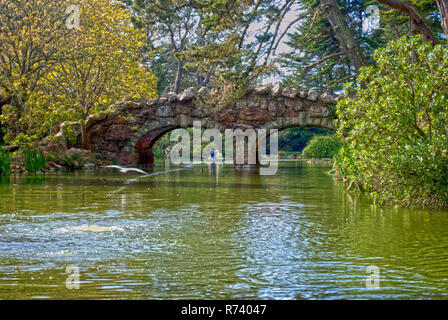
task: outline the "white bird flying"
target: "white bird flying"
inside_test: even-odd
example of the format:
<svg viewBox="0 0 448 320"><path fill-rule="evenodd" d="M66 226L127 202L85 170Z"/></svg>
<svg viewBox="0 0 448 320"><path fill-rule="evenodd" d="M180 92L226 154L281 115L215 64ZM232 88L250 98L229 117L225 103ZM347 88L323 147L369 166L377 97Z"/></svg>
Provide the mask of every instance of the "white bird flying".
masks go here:
<svg viewBox="0 0 448 320"><path fill-rule="evenodd" d="M147 175L148 173L142 170L135 168L127 168L121 167L117 165L112 165L108 166L104 166L103 168L108 168L119 169L121 173L123 173L132 172L132 171Z"/></svg>

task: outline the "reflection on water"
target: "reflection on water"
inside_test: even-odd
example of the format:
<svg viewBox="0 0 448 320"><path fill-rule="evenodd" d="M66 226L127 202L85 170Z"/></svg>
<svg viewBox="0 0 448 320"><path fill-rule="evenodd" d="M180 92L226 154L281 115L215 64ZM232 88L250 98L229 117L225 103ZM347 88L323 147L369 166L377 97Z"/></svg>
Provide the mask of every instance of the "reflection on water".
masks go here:
<svg viewBox="0 0 448 320"><path fill-rule="evenodd" d="M189 298L222 299L317 299L383 298L394 299L421 298L425 299L448 298L448 212L388 208L376 206L343 193L342 187L327 174L327 167L305 165L299 162L281 162L277 176L261 176L254 170L237 170L230 166L204 164L191 167L174 167L162 162L145 177L105 170L60 174L16 176L0 180L0 298L70 299L74 298L153 299ZM66 290L66 267L74 265L80 268L80 290ZM378 289L366 289L366 268L371 265L379 266L381 283Z"/></svg>

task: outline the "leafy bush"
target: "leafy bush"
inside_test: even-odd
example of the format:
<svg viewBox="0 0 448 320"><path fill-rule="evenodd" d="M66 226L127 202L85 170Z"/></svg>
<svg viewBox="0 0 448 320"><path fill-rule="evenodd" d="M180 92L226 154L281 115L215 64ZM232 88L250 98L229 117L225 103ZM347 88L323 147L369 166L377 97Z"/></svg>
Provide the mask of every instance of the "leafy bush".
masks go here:
<svg viewBox="0 0 448 320"><path fill-rule="evenodd" d="M154 154L155 159L162 159L165 153L165 151L168 147L172 147L177 143L175 142L171 142L170 139L170 135L171 133L169 132L162 137L156 141L152 149Z"/></svg>
<svg viewBox="0 0 448 320"><path fill-rule="evenodd" d="M330 136L316 136L312 138L302 153L304 156L316 158L332 158L338 153L341 146L341 142L338 136L332 135Z"/></svg>
<svg viewBox="0 0 448 320"><path fill-rule="evenodd" d="M10 169L11 159L10 154L5 151L1 150L0 151L0 176L4 176L9 174L10 173Z"/></svg>
<svg viewBox="0 0 448 320"><path fill-rule="evenodd" d="M26 151L25 154L25 167L28 172L34 172L41 171L46 168L45 167L47 162L47 160L41 151L38 152L34 151Z"/></svg>
<svg viewBox="0 0 448 320"><path fill-rule="evenodd" d="M346 179L355 184L381 202L410 205L447 206L448 202L448 67L448 47L441 45L432 46L419 36L408 39L404 38L390 43L384 48L377 50L374 55L376 65L364 68L359 75L357 84L347 87L346 96L337 106L340 121L339 134L344 139L345 145L340 154L339 165Z"/></svg>
<svg viewBox="0 0 448 320"><path fill-rule="evenodd" d="M72 171L74 170L81 169L85 163L89 160L87 157L84 157L79 154L76 153L65 157L63 160L64 163L68 170Z"/></svg>
<svg viewBox="0 0 448 320"><path fill-rule="evenodd" d="M318 128L293 128L291 129L287 129L283 131L279 134L279 142L278 140L279 150L290 152L294 151L297 152L302 152L312 138L317 135L330 135L335 133L329 130Z"/></svg>

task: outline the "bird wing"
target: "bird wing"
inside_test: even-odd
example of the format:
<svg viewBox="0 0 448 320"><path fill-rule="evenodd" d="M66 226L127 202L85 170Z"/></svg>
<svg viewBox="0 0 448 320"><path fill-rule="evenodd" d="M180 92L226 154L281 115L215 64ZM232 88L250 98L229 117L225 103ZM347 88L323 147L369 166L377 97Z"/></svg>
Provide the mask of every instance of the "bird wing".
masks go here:
<svg viewBox="0 0 448 320"><path fill-rule="evenodd" d="M103 168L108 168L121 169L119 170L123 169L123 168L117 165L110 165L108 166L103 166Z"/></svg>
<svg viewBox="0 0 448 320"><path fill-rule="evenodd" d="M148 173L142 170L135 168L130 168L126 170L129 171L134 171L139 173L146 174L144 175L148 174Z"/></svg>

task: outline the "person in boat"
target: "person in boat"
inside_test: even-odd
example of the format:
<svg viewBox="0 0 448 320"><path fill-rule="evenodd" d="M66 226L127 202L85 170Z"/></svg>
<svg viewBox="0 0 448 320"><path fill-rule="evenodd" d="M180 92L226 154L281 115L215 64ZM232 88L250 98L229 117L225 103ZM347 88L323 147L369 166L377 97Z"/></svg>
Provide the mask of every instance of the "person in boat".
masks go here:
<svg viewBox="0 0 448 320"><path fill-rule="evenodd" d="M216 149L215 152L215 159L218 161L222 161L222 155L218 149Z"/></svg>
<svg viewBox="0 0 448 320"><path fill-rule="evenodd" d="M214 161L216 156L215 149L213 149L210 154L210 160Z"/></svg>

